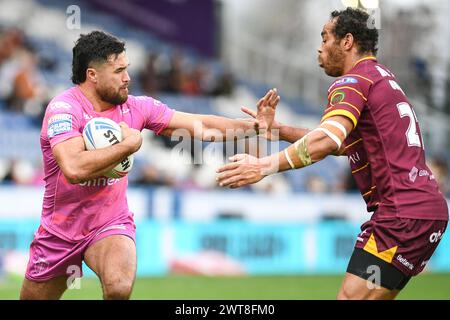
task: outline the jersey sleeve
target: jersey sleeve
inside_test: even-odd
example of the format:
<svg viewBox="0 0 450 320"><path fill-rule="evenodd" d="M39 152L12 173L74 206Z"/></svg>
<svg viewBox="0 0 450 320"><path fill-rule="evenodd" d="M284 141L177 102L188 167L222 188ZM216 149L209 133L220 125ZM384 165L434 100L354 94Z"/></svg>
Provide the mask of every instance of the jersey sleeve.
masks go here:
<svg viewBox="0 0 450 320"><path fill-rule="evenodd" d="M70 104L64 101L51 101L46 110L46 115L44 119L45 132L52 148L59 143L78 136L82 136L82 130L79 112L76 111L76 106Z"/></svg>
<svg viewBox="0 0 450 320"><path fill-rule="evenodd" d="M151 97L145 96L138 96L134 97L135 101L135 106L140 110L144 117L144 128L154 131L158 135L167 127L175 111L167 106L167 105Z"/></svg>
<svg viewBox="0 0 450 320"><path fill-rule="evenodd" d="M321 122L330 117L338 115L344 116L350 119L355 128L357 124L362 111L367 101L366 93L367 89L356 77L345 77L337 80L331 85L328 91L328 103L323 115Z"/></svg>

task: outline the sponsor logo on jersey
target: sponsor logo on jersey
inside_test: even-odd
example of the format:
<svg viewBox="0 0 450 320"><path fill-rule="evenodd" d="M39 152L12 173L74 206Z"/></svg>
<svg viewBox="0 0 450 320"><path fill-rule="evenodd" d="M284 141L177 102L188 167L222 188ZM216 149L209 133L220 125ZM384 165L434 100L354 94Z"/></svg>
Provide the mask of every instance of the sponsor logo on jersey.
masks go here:
<svg viewBox="0 0 450 320"><path fill-rule="evenodd" d="M85 187L102 187L111 186L119 182L120 180L121 179L103 177L99 177L88 181L82 182L84 183L79 183L80 186Z"/></svg>
<svg viewBox="0 0 450 320"><path fill-rule="evenodd" d="M58 114L54 115L48 119L48 125L47 134L49 138L50 138L56 135L68 132L72 130L72 115L70 114Z"/></svg>
<svg viewBox="0 0 450 320"><path fill-rule="evenodd" d="M152 98L152 101L155 106L158 106L162 104L162 102L156 99ZM146 100L150 98L147 96L136 96L135 99L138 100Z"/></svg>
<svg viewBox="0 0 450 320"><path fill-rule="evenodd" d="M431 234L429 238L430 243L437 243L443 236L443 231L442 233L439 229L438 231Z"/></svg>
<svg viewBox="0 0 450 320"><path fill-rule="evenodd" d="M398 255L396 259L398 261L406 267L411 270L415 269L414 268L414 265L411 263L405 258L401 255Z"/></svg>
<svg viewBox="0 0 450 320"><path fill-rule="evenodd" d="M53 102L49 105L49 109L53 111L56 110L60 109L67 110L71 109L72 107L69 103L62 101L55 101L57 102Z"/></svg>
<svg viewBox="0 0 450 320"><path fill-rule="evenodd" d="M34 275L38 275L44 272L48 269L49 265L49 262L45 259L41 257L34 262L34 268L32 272Z"/></svg>
<svg viewBox="0 0 450 320"><path fill-rule="evenodd" d="M417 177L419 170L414 166L409 173L409 180L414 183Z"/></svg>
<svg viewBox="0 0 450 320"><path fill-rule="evenodd" d="M409 173L409 180L414 183L418 176L419 177L428 177L429 180L433 180L435 179L433 175L427 170L424 169L420 170L416 167L414 166Z"/></svg>
<svg viewBox="0 0 450 320"><path fill-rule="evenodd" d="M361 159L361 158L358 152L355 152L349 155L348 156L348 160L351 165L351 163L355 164L358 163Z"/></svg>
<svg viewBox="0 0 450 320"><path fill-rule="evenodd" d="M419 177L428 176L431 174L426 170L420 170L419 173Z"/></svg>
<svg viewBox="0 0 450 320"><path fill-rule="evenodd" d="M335 83L336 86L344 84L353 83L358 83L358 80L352 77L344 77L344 78L337 80Z"/></svg>
<svg viewBox="0 0 450 320"><path fill-rule="evenodd" d="M84 113L83 112L84 119L89 120L91 120L93 117L91 115Z"/></svg>
<svg viewBox="0 0 450 320"><path fill-rule="evenodd" d="M358 83L358 80L356 78L352 77L344 77L344 78L337 80L329 87L328 92L330 92L331 91L333 87L348 84L353 84Z"/></svg>

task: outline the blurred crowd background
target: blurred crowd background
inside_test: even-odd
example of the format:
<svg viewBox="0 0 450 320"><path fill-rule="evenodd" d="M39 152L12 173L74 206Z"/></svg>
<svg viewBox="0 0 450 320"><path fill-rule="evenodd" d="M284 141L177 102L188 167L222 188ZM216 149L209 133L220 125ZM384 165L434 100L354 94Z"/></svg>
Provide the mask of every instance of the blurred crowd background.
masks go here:
<svg viewBox="0 0 450 320"><path fill-rule="evenodd" d="M277 87L282 97L277 116L278 120L292 125L312 127L317 124L326 99L325 92L332 79L325 76L315 61L322 25L338 1L319 4L315 1L286 1L275 3L265 0L240 2L236 0L202 1L206 16L191 17L191 30L178 30L179 36L173 36L173 28L157 8L152 12L152 4L144 6L155 23L145 23L145 19L132 14L131 4L124 9L118 1L79 1L77 7L71 7L71 1L41 0L0 0L0 155L0 183L16 185L43 185L42 161L39 148L39 132L45 107L53 96L71 86L71 48L79 34L99 29L112 33L126 41L131 64L132 94L154 96L178 111L217 114L233 117L245 117L239 110L241 106L254 107L257 100L268 88ZM450 132L448 128L450 107L449 46L450 33L445 13L450 13L447 1L379 1L360 1L370 6L375 4L374 16L380 27L379 59L397 75L399 83L410 98L421 122L429 164L446 194L450 195L449 180ZM206 149L209 144L202 144L189 155L173 156L173 148L178 142L146 132L144 148L136 156L135 167L130 175L131 184L207 190L216 188L214 169L225 161L224 157L240 150L239 146L216 144L214 148L217 152L203 153L202 163L194 163L195 153ZM283 192L342 193L356 190L345 159L330 157L326 161L308 169L278 175L249 189L270 193ZM167 5L188 5L186 1L166 1ZM273 153L274 144L268 144ZM274 148L285 147L282 143Z"/></svg>

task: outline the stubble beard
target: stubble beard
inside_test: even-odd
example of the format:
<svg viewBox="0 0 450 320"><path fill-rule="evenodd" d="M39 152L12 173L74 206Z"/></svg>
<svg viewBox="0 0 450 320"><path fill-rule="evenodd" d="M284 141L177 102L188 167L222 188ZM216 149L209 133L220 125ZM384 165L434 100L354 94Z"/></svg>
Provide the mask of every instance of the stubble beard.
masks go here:
<svg viewBox="0 0 450 320"><path fill-rule="evenodd" d="M109 88L107 89L101 90L97 90L97 93L101 100L102 100L112 105L120 105L126 102L128 98L128 94L121 95L120 92L114 91L113 89Z"/></svg>
<svg viewBox="0 0 450 320"><path fill-rule="evenodd" d="M328 76L334 77L338 77L342 75L343 73L343 67L344 55L342 50L338 47L337 46L334 50L330 50L329 53L328 57L327 62L323 67L325 72Z"/></svg>

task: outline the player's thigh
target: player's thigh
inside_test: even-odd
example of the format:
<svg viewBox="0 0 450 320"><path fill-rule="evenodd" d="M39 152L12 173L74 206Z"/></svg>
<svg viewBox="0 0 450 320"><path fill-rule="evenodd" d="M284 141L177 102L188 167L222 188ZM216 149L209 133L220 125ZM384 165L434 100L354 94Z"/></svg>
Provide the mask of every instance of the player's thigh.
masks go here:
<svg viewBox="0 0 450 320"><path fill-rule="evenodd" d="M55 300L60 299L63 294L67 288L67 276L61 276L50 280L42 282L38 282L29 280L25 278L23 282L20 294L20 300Z"/></svg>
<svg viewBox="0 0 450 320"><path fill-rule="evenodd" d="M103 285L121 283L126 285L133 284L136 271L136 248L135 243L129 236L118 234L114 234L101 239L89 246L84 255L84 260L89 267L98 275Z"/></svg>
<svg viewBox="0 0 450 320"><path fill-rule="evenodd" d="M346 273L340 289L337 296L337 300L390 300L395 299L399 292L399 290L395 289L393 290L378 286L375 286L373 282L367 280L355 275L350 273Z"/></svg>
<svg viewBox="0 0 450 320"><path fill-rule="evenodd" d="M404 288L411 278L411 276L405 274L391 263L384 260L361 248L355 248L350 259L345 277L338 294L338 299L394 299L399 292Z"/></svg>

